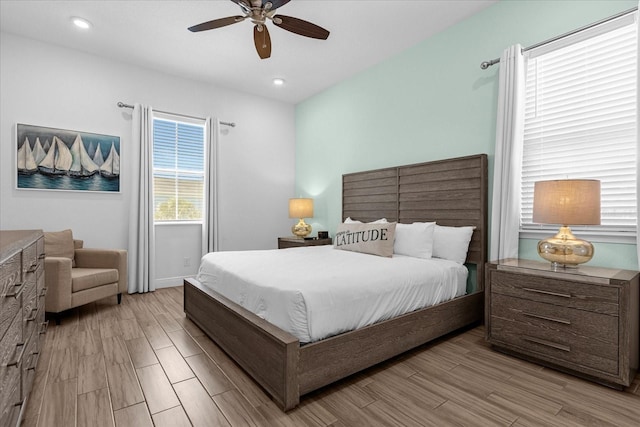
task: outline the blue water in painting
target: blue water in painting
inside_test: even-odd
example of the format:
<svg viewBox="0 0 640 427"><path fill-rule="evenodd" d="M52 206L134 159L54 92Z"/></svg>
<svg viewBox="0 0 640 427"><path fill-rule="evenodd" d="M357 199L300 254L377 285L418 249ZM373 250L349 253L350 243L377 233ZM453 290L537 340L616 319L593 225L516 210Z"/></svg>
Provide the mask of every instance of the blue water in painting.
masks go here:
<svg viewBox="0 0 640 427"><path fill-rule="evenodd" d="M67 190L104 191L115 192L119 192L119 179L106 179L97 173L87 178L73 178L67 175L55 176L51 176L43 175L39 173L29 175L18 175L17 186L23 189L44 189Z"/></svg>

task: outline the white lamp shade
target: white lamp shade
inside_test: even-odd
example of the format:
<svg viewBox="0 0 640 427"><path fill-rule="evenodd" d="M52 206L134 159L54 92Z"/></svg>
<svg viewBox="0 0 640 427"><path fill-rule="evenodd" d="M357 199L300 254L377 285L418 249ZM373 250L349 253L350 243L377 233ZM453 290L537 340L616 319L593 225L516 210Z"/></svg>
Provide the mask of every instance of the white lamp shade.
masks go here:
<svg viewBox="0 0 640 427"><path fill-rule="evenodd" d="M599 225L601 220L600 180L575 179L573 180L560 180L540 181L535 183L533 209L533 223L569 225Z"/></svg>
<svg viewBox="0 0 640 427"><path fill-rule="evenodd" d="M314 216L313 205L313 199L309 198L290 198L289 201L289 218L310 218Z"/></svg>

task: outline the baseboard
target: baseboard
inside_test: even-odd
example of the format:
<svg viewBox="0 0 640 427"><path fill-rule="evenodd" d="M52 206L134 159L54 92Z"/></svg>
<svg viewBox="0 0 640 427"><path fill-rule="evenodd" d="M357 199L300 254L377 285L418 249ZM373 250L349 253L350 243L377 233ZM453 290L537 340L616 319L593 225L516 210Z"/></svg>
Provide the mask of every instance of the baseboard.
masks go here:
<svg viewBox="0 0 640 427"><path fill-rule="evenodd" d="M184 278L188 277L192 278L196 276L179 276L181 277L175 277L159 279L155 280L155 287L156 289L172 287L182 286L183 284Z"/></svg>

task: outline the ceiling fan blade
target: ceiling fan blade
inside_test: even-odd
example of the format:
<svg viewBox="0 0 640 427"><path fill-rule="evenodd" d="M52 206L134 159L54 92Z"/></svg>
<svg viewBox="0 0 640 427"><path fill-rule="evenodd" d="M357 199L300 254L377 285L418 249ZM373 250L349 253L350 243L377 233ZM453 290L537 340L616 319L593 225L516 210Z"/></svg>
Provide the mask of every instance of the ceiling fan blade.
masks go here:
<svg viewBox="0 0 640 427"><path fill-rule="evenodd" d="M254 26L254 42L257 52L261 59L265 59L270 57L271 53L271 42L269 33L267 27L263 25L258 24Z"/></svg>
<svg viewBox="0 0 640 427"><path fill-rule="evenodd" d="M273 17L273 23L277 26L294 33L307 37L326 40L331 32L319 26L304 20L298 18L282 15L277 15Z"/></svg>
<svg viewBox="0 0 640 427"><path fill-rule="evenodd" d="M248 0L230 0L233 2L237 4L246 12L250 12L251 8L251 2Z"/></svg>
<svg viewBox="0 0 640 427"><path fill-rule="evenodd" d="M233 16L231 17L221 18L205 22L188 28L189 31L193 32L197 32L214 29L226 26L240 22L246 18L243 16Z"/></svg>

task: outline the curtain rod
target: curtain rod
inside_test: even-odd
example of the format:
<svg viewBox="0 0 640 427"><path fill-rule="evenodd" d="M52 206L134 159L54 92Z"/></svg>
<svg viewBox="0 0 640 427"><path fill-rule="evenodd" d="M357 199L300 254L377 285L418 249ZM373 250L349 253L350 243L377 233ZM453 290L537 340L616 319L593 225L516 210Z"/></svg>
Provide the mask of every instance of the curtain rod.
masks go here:
<svg viewBox="0 0 640 427"><path fill-rule="evenodd" d="M547 44L564 38L585 30L634 12L639 8L635 7L628 10L621 12L617 14L568 32L563 34L538 43L522 49L522 53L527 51ZM491 66L500 62L500 57L489 61L485 61L480 64L481 69L486 69Z"/></svg>
<svg viewBox="0 0 640 427"><path fill-rule="evenodd" d="M201 120L205 120L204 118L192 116L181 114L172 113L159 110L155 110L161 113L175 115L190 118ZM121 108L128 108L132 109L135 107L132 105L121 102L117 102L117 106ZM219 123L227 126L234 127L237 125L233 122L228 122L220 121Z"/></svg>

